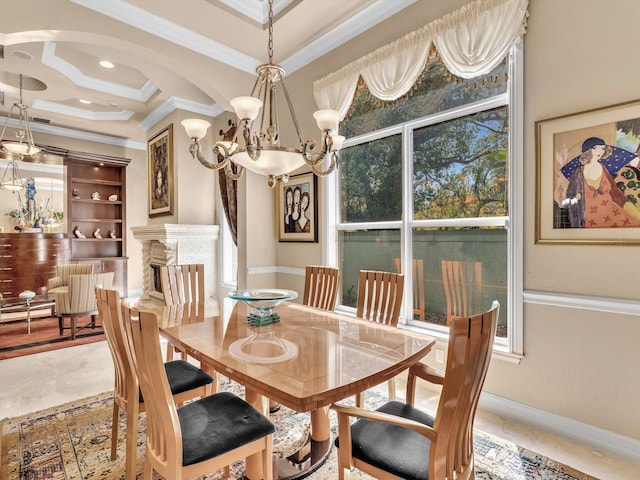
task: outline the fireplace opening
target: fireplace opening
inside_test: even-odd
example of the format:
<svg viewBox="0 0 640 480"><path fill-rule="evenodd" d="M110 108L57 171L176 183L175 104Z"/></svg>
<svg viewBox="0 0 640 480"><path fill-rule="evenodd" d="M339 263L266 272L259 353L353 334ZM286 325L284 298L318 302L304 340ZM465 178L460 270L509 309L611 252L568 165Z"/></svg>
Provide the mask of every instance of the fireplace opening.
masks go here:
<svg viewBox="0 0 640 480"><path fill-rule="evenodd" d="M150 264L151 271L152 287L152 291L161 294L163 293L161 281L160 269L161 265L155 264Z"/></svg>

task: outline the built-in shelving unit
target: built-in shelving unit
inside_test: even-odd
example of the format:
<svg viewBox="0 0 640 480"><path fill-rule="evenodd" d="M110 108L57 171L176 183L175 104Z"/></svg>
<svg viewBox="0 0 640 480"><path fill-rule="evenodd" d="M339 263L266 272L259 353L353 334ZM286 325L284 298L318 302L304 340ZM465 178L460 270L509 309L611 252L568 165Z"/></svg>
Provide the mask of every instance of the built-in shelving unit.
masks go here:
<svg viewBox="0 0 640 480"><path fill-rule="evenodd" d="M68 225L68 236L71 242L72 263L94 263L94 272L115 271L114 286L123 295L127 294L126 212L126 168L130 160L126 159L74 152L69 152L67 157ZM77 230L85 237L78 238ZM101 239L95 236L98 229Z"/></svg>

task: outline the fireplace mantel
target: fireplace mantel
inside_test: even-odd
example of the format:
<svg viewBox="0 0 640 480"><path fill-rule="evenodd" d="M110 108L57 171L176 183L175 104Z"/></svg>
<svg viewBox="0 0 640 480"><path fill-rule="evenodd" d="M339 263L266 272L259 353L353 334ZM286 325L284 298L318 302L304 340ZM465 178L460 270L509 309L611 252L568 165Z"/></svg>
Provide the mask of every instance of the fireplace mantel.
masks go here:
<svg viewBox="0 0 640 480"><path fill-rule="evenodd" d="M157 224L148 225L131 227L134 238L142 244L143 270L143 293L139 300L144 303L163 304L163 297L161 292L158 288L157 267L166 265L181 264L205 264L205 295L207 299L207 311L211 313L211 308L218 309L217 290L217 241L219 237L219 226L215 225Z"/></svg>

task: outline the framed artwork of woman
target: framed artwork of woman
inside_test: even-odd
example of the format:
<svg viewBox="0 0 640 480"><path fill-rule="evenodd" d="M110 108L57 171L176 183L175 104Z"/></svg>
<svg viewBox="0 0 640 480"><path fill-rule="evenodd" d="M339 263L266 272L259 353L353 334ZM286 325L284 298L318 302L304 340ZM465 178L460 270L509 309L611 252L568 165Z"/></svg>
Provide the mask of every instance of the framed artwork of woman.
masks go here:
<svg viewBox="0 0 640 480"><path fill-rule="evenodd" d="M536 243L587 243L640 244L640 176L640 102L632 102L537 122L536 126L538 154L537 183Z"/></svg>
<svg viewBox="0 0 640 480"><path fill-rule="evenodd" d="M172 124L157 134L148 141L148 146L147 150L148 158L148 189L149 217L168 215L172 215L173 211L173 137Z"/></svg>
<svg viewBox="0 0 640 480"><path fill-rule="evenodd" d="M278 222L279 242L318 242L317 199L317 177L311 173L291 176L287 183L278 183L277 190Z"/></svg>

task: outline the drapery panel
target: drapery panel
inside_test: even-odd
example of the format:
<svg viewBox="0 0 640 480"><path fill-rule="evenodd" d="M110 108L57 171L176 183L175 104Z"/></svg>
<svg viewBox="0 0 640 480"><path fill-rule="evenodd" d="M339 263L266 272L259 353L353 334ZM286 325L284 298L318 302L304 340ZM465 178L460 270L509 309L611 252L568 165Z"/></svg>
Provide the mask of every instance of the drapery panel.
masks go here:
<svg viewBox="0 0 640 480"><path fill-rule="evenodd" d="M359 77L363 78L371 94L384 101L396 100L409 91L425 68L433 45L448 70L455 75L467 79L482 76L493 70L505 56L512 45L518 41L525 32L528 0L476 0L452 13L402 37L329 75L314 82L314 97L319 108L331 108L340 111L341 119L346 116L354 96Z"/></svg>
<svg viewBox="0 0 640 480"><path fill-rule="evenodd" d="M226 173L224 169L219 169L218 174L220 193L223 207L233 242L237 247L237 194L236 181L232 180ZM225 132L221 132L223 136L223 141L232 141L235 135L236 127L230 120L230 128ZM237 173L238 166L232 162L231 167L234 174ZM218 155L218 162L222 161L222 155Z"/></svg>

